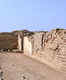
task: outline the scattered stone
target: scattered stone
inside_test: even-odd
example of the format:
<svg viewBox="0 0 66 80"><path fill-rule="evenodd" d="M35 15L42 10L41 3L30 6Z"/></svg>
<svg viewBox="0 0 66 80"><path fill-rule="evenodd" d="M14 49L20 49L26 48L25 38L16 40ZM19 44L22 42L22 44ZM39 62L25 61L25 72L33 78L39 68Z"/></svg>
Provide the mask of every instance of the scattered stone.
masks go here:
<svg viewBox="0 0 66 80"><path fill-rule="evenodd" d="M0 80L4 80L3 77L3 72L1 66L0 68Z"/></svg>

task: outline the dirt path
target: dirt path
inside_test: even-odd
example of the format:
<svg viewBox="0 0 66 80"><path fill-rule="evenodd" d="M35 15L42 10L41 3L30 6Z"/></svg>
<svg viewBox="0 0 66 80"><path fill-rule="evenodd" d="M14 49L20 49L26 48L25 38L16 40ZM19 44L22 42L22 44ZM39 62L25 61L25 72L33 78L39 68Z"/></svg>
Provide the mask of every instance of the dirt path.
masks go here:
<svg viewBox="0 0 66 80"><path fill-rule="evenodd" d="M66 78L65 74L58 72L49 67L45 64L43 64L38 61L32 59L28 57L23 55L24 54L13 53L1 54L0 52L0 64L2 68L3 72L3 76L4 80L66 80Z"/></svg>

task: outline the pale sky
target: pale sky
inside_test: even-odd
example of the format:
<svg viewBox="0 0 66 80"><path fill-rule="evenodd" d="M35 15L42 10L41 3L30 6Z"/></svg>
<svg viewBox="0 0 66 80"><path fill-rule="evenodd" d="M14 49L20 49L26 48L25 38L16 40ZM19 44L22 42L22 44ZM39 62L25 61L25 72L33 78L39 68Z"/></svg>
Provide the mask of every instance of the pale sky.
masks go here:
<svg viewBox="0 0 66 80"><path fill-rule="evenodd" d="M66 28L66 0L0 0L0 32L9 32L15 30L20 30L24 29L33 30L50 30L56 28L60 28L58 27L62 28Z"/></svg>

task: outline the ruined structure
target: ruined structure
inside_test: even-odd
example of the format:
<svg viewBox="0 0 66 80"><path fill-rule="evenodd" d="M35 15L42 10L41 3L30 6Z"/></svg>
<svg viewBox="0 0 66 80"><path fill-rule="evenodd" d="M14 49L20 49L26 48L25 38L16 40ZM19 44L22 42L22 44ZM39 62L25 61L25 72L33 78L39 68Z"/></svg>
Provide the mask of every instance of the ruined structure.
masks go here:
<svg viewBox="0 0 66 80"><path fill-rule="evenodd" d="M34 34L30 36L25 36L24 39L24 54L31 56L33 56L37 59L38 59L43 62L44 62L49 65L58 70L65 71L66 71L66 30L62 29L55 29L49 32L34 32Z"/></svg>
<svg viewBox="0 0 66 80"><path fill-rule="evenodd" d="M18 49L18 51L23 52L24 52L24 54L35 58L40 60L40 61L44 62L49 65L58 70L65 71L66 71L66 30L62 29L55 29L49 32L46 31L32 32L26 30L20 31L15 31L11 33L7 34L9 35L4 37L3 35L5 35L5 33L1 34L3 33L0 33L0 49L6 48L7 49Z"/></svg>
<svg viewBox="0 0 66 80"><path fill-rule="evenodd" d="M30 31L30 35L26 35L24 38L24 53L31 56L36 53L37 55L44 47L44 40L46 32L33 32L32 36Z"/></svg>

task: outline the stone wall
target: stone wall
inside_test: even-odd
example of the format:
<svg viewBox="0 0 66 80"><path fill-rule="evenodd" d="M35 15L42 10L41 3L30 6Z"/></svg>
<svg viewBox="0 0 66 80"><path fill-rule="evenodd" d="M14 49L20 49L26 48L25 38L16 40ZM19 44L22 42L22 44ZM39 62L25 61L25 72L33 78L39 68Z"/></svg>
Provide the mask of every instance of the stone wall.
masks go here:
<svg viewBox="0 0 66 80"><path fill-rule="evenodd" d="M43 49L44 45L44 41L43 41L46 33L44 32L35 32L35 34L33 36L34 41L33 46L34 44L33 49L34 54L35 53L39 53L39 51Z"/></svg>
<svg viewBox="0 0 66 80"><path fill-rule="evenodd" d="M47 57L45 57L48 62L49 60L49 64L51 61L52 65L54 65L55 68L61 69L66 71L66 41L65 43L66 38L65 38L66 36L65 32L66 32L65 30L60 30L56 31L58 30L54 30L48 33L50 34L47 35L46 46L45 44L44 55ZM49 37L50 36L52 37Z"/></svg>
<svg viewBox="0 0 66 80"><path fill-rule="evenodd" d="M31 56L32 56L32 44L29 38L28 37L24 37L24 54Z"/></svg>
<svg viewBox="0 0 66 80"><path fill-rule="evenodd" d="M66 71L66 30L60 29L55 29L49 32L34 32L34 34L29 37L25 36L27 37L25 40L26 47L29 47L27 48L29 49L25 48L25 51L27 49L26 53L28 56L31 52L31 55L43 62L45 62L49 65L58 70ZM27 42L28 40L28 44L26 44ZM31 47L29 45L30 43Z"/></svg>

